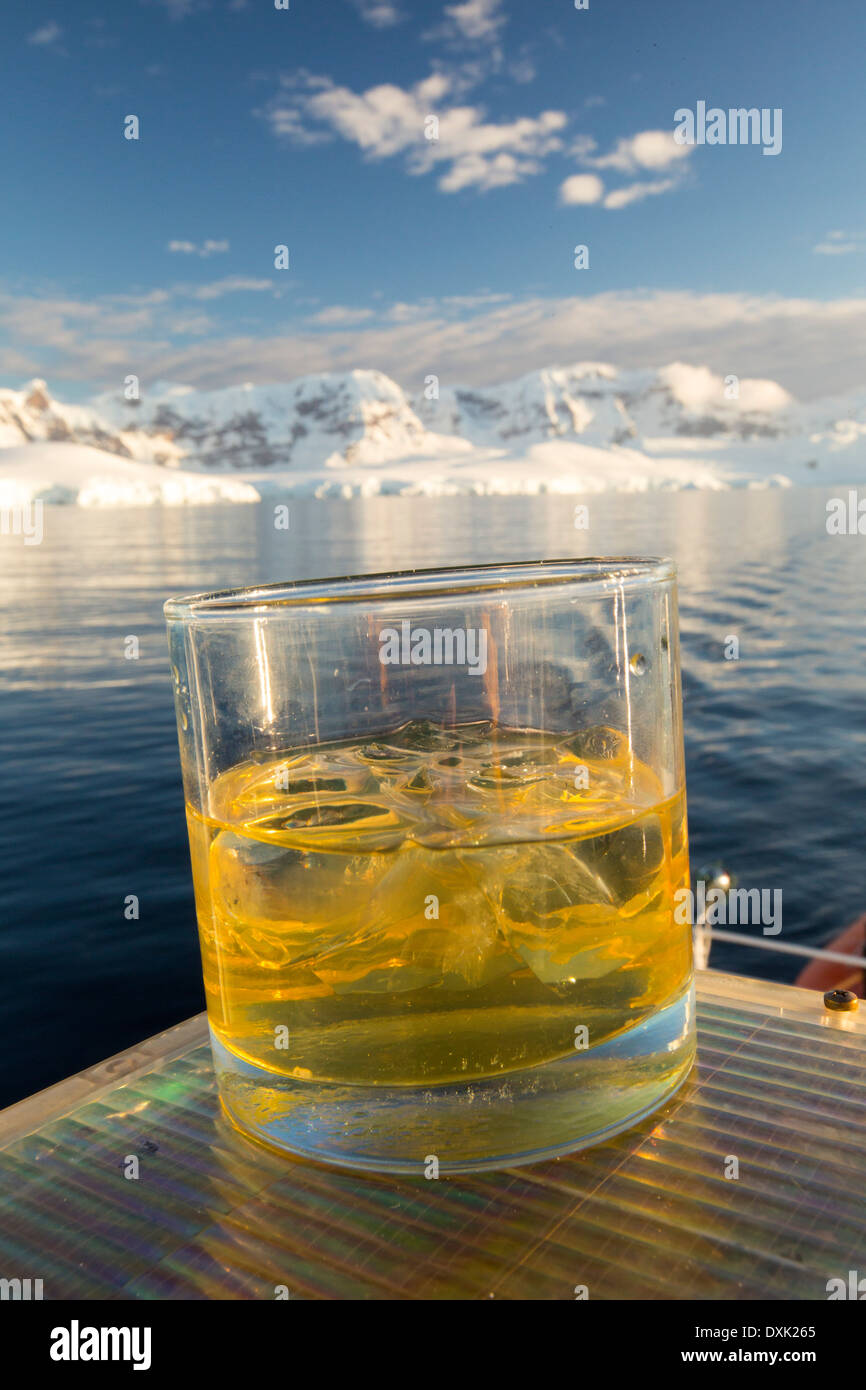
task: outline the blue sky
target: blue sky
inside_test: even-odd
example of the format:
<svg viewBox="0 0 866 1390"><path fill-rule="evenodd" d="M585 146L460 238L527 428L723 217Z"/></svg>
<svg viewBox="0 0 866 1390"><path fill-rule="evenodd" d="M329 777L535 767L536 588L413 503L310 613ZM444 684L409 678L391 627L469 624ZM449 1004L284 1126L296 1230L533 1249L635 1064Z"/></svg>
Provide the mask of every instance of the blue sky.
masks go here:
<svg viewBox="0 0 866 1390"><path fill-rule="evenodd" d="M733 0L721 7L684 0L593 0L580 12L568 0L469 0L451 5L413 0L293 0L287 11L266 0L56 0L4 15L4 208L0 226L0 384L17 385L38 374L66 399L117 386L127 373L210 386L289 379L308 371L377 366L415 390L429 371L451 381L490 383L545 365L590 359L649 366L680 359L744 376L773 377L804 398L861 385L866 331L866 277L864 15L850 0ZM773 157L756 145L677 146L672 138L676 110L706 106L782 109L782 149ZM289 246L290 269L274 269L274 246ZM139 140L124 140L124 117L140 121ZM589 247L589 268L574 269L576 244ZM439 119L439 140L424 138L428 115Z"/></svg>

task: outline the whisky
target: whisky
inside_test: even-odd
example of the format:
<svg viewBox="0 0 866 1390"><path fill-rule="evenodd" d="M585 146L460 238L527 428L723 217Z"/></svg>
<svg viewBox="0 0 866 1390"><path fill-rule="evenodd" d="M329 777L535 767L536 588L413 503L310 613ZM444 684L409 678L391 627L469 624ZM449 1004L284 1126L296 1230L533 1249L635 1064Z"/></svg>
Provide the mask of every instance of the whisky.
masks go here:
<svg viewBox="0 0 866 1390"><path fill-rule="evenodd" d="M210 1024L226 1051L275 1079L373 1087L431 1087L501 1076L592 1050L638 1026L684 995L692 976L690 928L674 921L674 894L689 883L684 794L664 795L655 773L637 759L624 733L601 725L568 735L516 730L485 723L446 727L419 720L377 737L293 749L229 768L211 784L206 813L187 807Z"/></svg>

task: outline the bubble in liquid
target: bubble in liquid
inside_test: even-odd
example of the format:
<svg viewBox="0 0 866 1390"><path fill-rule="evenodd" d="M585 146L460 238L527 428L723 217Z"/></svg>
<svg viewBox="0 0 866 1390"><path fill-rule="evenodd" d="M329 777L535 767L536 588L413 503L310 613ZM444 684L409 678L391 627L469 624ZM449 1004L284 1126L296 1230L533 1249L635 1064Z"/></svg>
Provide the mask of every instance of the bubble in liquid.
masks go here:
<svg viewBox="0 0 866 1390"><path fill-rule="evenodd" d="M630 661L630 668L633 674L637 675L641 675L646 672L648 664L644 655L638 652L633 655Z"/></svg>

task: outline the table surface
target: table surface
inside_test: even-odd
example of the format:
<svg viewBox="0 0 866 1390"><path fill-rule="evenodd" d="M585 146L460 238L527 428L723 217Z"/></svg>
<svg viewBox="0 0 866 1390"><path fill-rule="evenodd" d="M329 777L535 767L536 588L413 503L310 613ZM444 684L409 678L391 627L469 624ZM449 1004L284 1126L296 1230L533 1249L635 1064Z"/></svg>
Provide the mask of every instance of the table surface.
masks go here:
<svg viewBox="0 0 866 1390"><path fill-rule="evenodd" d="M557 1160L505 1171L433 1180L362 1175L275 1155L236 1134L219 1112L203 1014L0 1113L0 1278L42 1278L44 1299L311 1299L574 1299L584 1286L590 1299L827 1299L827 1279L866 1269L866 1007L855 1014L827 1014L818 993L707 971L698 976L698 1061L684 1087L657 1114L603 1145ZM129 1154L139 1158L139 1178L124 1176Z"/></svg>

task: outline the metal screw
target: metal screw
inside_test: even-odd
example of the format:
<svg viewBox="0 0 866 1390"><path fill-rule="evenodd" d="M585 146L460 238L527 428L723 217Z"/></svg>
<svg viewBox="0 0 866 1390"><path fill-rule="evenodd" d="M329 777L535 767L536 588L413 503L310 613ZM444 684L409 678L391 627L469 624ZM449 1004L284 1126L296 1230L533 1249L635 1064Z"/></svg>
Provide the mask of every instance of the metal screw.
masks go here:
<svg viewBox="0 0 866 1390"><path fill-rule="evenodd" d="M823 1000L826 1009L832 1011L856 1011L859 1006L859 997L849 990L835 989L824 993Z"/></svg>

